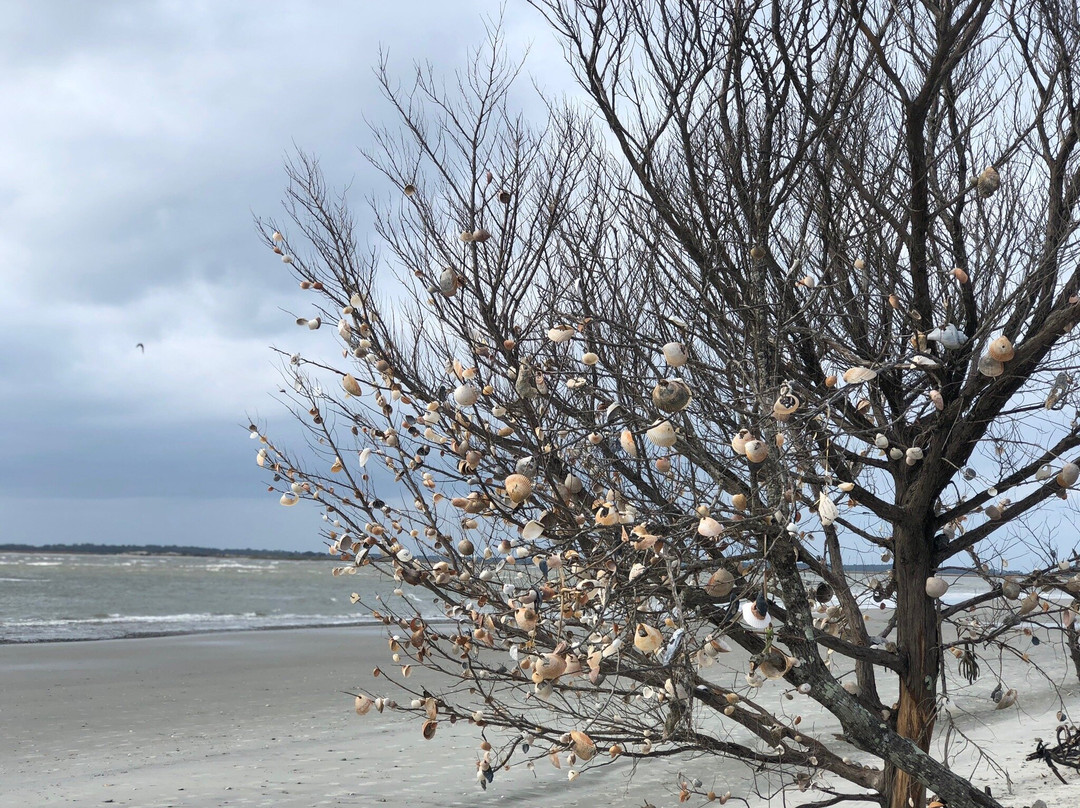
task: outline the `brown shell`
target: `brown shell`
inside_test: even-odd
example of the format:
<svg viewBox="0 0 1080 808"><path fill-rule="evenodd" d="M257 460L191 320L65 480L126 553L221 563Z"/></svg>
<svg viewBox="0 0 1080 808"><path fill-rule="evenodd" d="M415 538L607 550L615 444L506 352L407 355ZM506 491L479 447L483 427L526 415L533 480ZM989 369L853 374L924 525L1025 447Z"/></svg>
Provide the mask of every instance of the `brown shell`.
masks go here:
<svg viewBox="0 0 1080 808"><path fill-rule="evenodd" d="M1000 362L1009 362L1015 355L1015 351L1011 342L1006 336L1002 335L991 342L988 347L987 352L994 359Z"/></svg>
<svg viewBox="0 0 1080 808"><path fill-rule="evenodd" d="M519 504L525 501L533 491L533 483L529 478L523 475L515 473L510 475L505 479L504 484L507 495L515 504Z"/></svg>
<svg viewBox="0 0 1080 808"><path fill-rule="evenodd" d="M687 407L692 397L690 389L683 381L676 379L663 379L653 389L651 395L654 406L665 412L677 412Z"/></svg>
<svg viewBox="0 0 1080 808"><path fill-rule="evenodd" d="M423 737L427 740L431 740L435 735L438 721L428 719L430 720L425 721L422 728Z"/></svg>

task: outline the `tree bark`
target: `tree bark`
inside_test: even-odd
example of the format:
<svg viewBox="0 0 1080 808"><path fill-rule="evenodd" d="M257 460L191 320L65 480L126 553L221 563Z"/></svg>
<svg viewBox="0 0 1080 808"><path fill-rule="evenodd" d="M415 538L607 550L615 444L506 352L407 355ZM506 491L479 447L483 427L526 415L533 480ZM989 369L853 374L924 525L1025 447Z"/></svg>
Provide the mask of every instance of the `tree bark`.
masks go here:
<svg viewBox="0 0 1080 808"><path fill-rule="evenodd" d="M940 663L936 603L925 592L926 579L933 574L933 532L917 518L898 524L894 534L897 572L897 637L899 650L905 660L905 670L899 679L899 699L894 722L898 734L912 741L924 752L930 749L936 718L936 686ZM925 788L911 772L890 766L886 770L888 808L922 808L925 804Z"/></svg>

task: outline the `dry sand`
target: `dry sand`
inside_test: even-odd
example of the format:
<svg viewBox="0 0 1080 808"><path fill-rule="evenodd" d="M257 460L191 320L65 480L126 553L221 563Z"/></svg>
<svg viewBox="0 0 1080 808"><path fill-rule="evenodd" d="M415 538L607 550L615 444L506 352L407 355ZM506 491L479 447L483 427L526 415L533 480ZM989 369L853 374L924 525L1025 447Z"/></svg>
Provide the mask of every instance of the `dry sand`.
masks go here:
<svg viewBox="0 0 1080 808"><path fill-rule="evenodd" d="M337 691L361 688L374 696L384 692L369 676L374 664L388 664L385 638L377 629L340 629L252 632L112 641L0 646L0 805L254 806L407 806L411 808L490 805L563 806L577 805L640 806L646 799L660 808L677 805L676 773L703 779L706 788L748 796L752 774L739 764L714 759L654 760L632 772L630 760L587 770L574 782L547 764L501 772L485 793L474 780L477 739L474 728L442 722L435 740L423 741L417 723L389 713L356 716L350 698ZM1012 776L1012 797L1003 776L982 776L1006 806L1026 806L1039 797L1051 808L1080 806L1080 774L1066 769L1067 787L1056 782L1042 763L1023 763L1035 736L1052 737L1060 704L1021 661L1007 662L1007 680L1022 692L1020 710L995 711L986 694L995 684L989 673L972 688L954 693L955 706L963 713L961 727L993 751ZM804 724L826 734L833 726L803 698ZM1080 717L1077 681L1065 678L1066 708ZM780 798L770 802L749 796L749 808L797 804ZM1046 662L1061 651L1044 646L1039 649ZM851 748L852 757L872 763Z"/></svg>

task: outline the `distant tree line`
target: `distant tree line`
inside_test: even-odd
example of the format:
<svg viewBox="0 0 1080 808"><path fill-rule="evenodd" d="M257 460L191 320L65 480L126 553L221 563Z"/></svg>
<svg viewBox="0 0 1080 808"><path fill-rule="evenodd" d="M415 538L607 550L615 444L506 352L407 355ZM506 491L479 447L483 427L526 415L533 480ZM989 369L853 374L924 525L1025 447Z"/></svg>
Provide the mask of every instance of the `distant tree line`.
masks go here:
<svg viewBox="0 0 1080 808"><path fill-rule="evenodd" d="M300 560L310 560L326 558L325 553L258 549L228 549L172 545L110 545L91 543L53 544L38 546L23 544L0 544L0 552L53 553L69 554L120 555L136 554L145 555L170 555L200 557L258 558Z"/></svg>

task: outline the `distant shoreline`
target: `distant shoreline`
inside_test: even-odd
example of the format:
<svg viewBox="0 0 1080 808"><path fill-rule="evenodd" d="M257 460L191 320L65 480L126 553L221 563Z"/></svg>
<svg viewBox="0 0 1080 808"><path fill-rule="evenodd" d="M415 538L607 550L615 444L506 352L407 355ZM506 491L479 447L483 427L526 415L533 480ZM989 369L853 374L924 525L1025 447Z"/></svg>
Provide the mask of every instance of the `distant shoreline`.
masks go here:
<svg viewBox="0 0 1080 808"><path fill-rule="evenodd" d="M226 549L191 546L133 545L108 545L88 543L78 544L52 544L39 546L23 544L0 544L0 553L51 554L74 555L117 555L228 558L268 559L279 560L324 560L329 558L325 552L246 549Z"/></svg>

